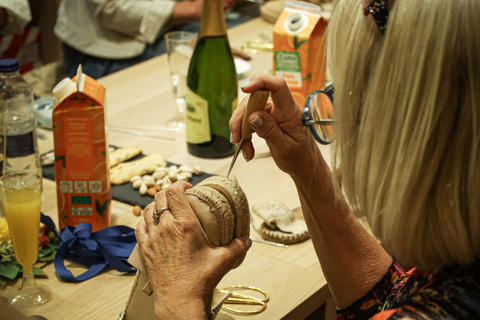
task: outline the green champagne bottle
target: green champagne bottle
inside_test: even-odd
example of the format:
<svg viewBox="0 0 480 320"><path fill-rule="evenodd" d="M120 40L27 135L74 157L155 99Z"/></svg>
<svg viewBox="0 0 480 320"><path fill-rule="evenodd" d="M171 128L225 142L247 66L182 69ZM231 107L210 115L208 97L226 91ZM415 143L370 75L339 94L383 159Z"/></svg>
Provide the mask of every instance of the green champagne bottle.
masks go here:
<svg viewBox="0 0 480 320"><path fill-rule="evenodd" d="M230 141L229 119L237 104L238 89L237 84L236 71L227 36L223 5L223 0L204 0L204 4L199 32L194 52L190 64L187 79L186 101L187 105L186 116L186 135L188 151L193 155L205 158L217 158L226 157L233 154L235 146Z"/></svg>

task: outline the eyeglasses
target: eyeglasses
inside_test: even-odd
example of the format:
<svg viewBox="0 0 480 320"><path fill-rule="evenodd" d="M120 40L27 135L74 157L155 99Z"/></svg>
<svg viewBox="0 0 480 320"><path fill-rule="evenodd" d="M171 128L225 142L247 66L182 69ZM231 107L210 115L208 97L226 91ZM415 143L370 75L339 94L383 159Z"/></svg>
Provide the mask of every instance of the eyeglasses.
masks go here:
<svg viewBox="0 0 480 320"><path fill-rule="evenodd" d="M315 139L317 141L322 144L327 145L333 141L335 137L335 126L336 122L334 119L333 98L334 88L333 84L325 88L325 90L319 90L315 91L308 96L304 107L304 111L302 119L302 124L307 127Z"/></svg>

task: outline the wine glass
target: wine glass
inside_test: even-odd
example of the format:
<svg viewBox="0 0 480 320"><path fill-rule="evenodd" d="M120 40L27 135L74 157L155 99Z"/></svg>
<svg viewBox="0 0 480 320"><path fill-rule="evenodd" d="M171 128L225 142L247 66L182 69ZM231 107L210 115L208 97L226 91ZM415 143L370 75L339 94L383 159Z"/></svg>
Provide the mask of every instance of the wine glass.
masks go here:
<svg viewBox="0 0 480 320"><path fill-rule="evenodd" d="M42 195L42 181L40 176L34 173L22 172L11 172L0 177L0 184L1 196L10 234L12 239L16 261L23 266L23 274L22 281L7 292L6 296L10 303L14 305L30 306L44 303L51 299L52 295L52 291L48 287L40 285L36 285L33 270L33 266L38 259L39 241L39 230Z"/></svg>
<svg viewBox="0 0 480 320"><path fill-rule="evenodd" d="M183 31L174 31L166 34L165 36L168 59L171 77L171 82L173 94L176 100L176 113L174 117L166 121L165 126L170 127L185 127L185 113L186 103L185 99L186 89L186 80L190 61L196 41L196 34L191 32Z"/></svg>

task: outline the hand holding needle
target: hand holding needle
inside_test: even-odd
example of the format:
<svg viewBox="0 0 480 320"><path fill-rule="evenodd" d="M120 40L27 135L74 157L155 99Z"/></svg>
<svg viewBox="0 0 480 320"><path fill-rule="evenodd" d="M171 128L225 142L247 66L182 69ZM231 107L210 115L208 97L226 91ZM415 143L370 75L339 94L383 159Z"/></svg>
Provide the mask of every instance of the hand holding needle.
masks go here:
<svg viewBox="0 0 480 320"><path fill-rule="evenodd" d="M237 146L230 166L227 174L227 178L228 178L240 151L245 140L250 138L253 131L250 126L248 120L249 116L255 111L259 111L264 109L266 103L269 95L269 91L265 89L259 89L250 94L249 98L242 122L241 133L241 139Z"/></svg>

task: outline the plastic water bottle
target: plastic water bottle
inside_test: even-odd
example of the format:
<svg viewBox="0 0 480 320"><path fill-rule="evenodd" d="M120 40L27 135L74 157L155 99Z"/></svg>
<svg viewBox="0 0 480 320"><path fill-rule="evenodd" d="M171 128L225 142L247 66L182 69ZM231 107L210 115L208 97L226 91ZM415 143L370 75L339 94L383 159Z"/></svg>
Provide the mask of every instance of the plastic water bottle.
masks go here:
<svg viewBox="0 0 480 320"><path fill-rule="evenodd" d="M6 124L6 130L7 140L6 147L5 172L13 172L26 171L33 172L41 176L40 158L38 148L36 133L36 123L33 112L34 101L31 87L19 73L19 62L15 59L4 59L0 61L0 110L5 110L2 123Z"/></svg>

